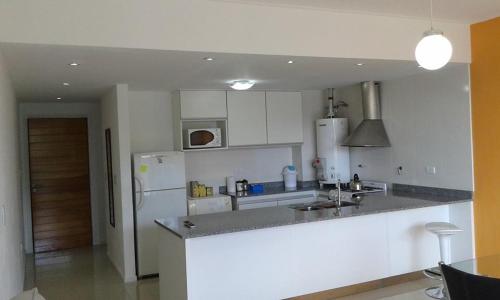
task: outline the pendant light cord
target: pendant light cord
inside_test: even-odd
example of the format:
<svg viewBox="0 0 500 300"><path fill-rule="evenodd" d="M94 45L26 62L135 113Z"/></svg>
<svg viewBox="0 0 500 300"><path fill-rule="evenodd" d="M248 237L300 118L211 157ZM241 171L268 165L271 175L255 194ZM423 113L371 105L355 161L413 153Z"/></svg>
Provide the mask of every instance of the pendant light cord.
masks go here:
<svg viewBox="0 0 500 300"><path fill-rule="evenodd" d="M430 0L430 18L431 30L435 29L433 27L433 0Z"/></svg>

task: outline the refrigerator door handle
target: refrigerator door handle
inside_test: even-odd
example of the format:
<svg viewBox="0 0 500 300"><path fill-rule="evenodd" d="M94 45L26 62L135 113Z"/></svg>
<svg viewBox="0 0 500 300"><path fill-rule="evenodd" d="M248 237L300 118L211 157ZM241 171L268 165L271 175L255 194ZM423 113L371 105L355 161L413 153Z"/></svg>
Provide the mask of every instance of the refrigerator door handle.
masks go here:
<svg viewBox="0 0 500 300"><path fill-rule="evenodd" d="M135 178L136 182L138 183L139 191L139 197L136 208L137 210L141 210L144 204L144 195L143 184L140 178L136 177Z"/></svg>

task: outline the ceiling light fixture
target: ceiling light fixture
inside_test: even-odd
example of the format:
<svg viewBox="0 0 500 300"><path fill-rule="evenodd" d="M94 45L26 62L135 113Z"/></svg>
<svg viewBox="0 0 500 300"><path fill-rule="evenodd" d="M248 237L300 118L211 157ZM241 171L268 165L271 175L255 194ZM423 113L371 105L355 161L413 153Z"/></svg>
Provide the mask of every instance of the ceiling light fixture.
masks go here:
<svg viewBox="0 0 500 300"><path fill-rule="evenodd" d="M238 81L233 81L230 86L232 89L239 90L246 90L251 88L255 83L255 81L247 80L236 80Z"/></svg>
<svg viewBox="0 0 500 300"><path fill-rule="evenodd" d="M361 63L358 63L355 65L359 66L363 66L365 64Z"/></svg>
<svg viewBox="0 0 500 300"><path fill-rule="evenodd" d="M66 86L70 86L70 83L66 82L63 82L63 85Z"/></svg>
<svg viewBox="0 0 500 300"><path fill-rule="evenodd" d="M415 57L420 66L428 70L436 70L445 66L450 60L452 55L453 49L451 42L445 37L442 31L433 28L433 1L430 0L430 30L424 32L423 37L416 46L415 53Z"/></svg>
<svg viewBox="0 0 500 300"><path fill-rule="evenodd" d="M62 100L62 98L60 97L55 98L58 100Z"/></svg>
<svg viewBox="0 0 500 300"><path fill-rule="evenodd" d="M293 60L290 60L286 63L291 64L295 63L294 62Z"/></svg>
<svg viewBox="0 0 500 300"><path fill-rule="evenodd" d="M207 57L203 58L205 61L212 61L216 60L212 57Z"/></svg>
<svg viewBox="0 0 500 300"><path fill-rule="evenodd" d="M73 67L81 65L80 64L76 62L72 62L67 65L72 66L73 66Z"/></svg>

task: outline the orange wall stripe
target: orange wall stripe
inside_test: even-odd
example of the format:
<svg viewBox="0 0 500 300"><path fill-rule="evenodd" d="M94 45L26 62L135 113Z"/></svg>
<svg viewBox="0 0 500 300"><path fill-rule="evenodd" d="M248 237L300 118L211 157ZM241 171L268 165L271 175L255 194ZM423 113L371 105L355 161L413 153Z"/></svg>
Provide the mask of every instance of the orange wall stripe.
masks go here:
<svg viewBox="0 0 500 300"><path fill-rule="evenodd" d="M500 17L491 20L471 25L471 45L472 49L471 78L472 113L472 122L474 161L474 182L475 188L474 209L475 221L476 253L478 257L496 254L500 254L500 128Z"/></svg>

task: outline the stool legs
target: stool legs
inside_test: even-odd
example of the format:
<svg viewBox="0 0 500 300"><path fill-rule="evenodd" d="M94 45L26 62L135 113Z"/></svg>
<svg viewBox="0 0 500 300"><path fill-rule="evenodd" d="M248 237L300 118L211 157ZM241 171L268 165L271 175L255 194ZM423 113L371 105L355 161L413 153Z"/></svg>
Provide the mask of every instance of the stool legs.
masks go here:
<svg viewBox="0 0 500 300"><path fill-rule="evenodd" d="M445 263L446 264L450 264L451 262L450 247L451 235L447 235L443 234L442 235L438 235L440 249L440 253L441 261Z"/></svg>

